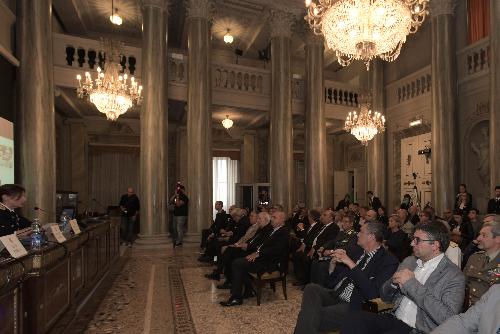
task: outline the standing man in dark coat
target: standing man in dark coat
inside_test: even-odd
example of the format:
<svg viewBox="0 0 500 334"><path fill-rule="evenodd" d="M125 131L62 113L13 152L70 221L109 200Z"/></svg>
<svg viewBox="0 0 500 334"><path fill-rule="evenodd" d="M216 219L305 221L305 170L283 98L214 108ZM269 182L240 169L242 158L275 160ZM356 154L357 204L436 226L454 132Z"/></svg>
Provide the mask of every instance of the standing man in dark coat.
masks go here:
<svg viewBox="0 0 500 334"><path fill-rule="evenodd" d="M372 208L375 212L378 212L378 207L379 209L382 205L382 204L379 198L375 196L374 195L374 194L371 190L367 192L367 197L368 195L369 201L368 206Z"/></svg>
<svg viewBox="0 0 500 334"><path fill-rule="evenodd" d="M173 238L174 247L178 246L182 246L183 236L188 214L188 206L189 198L184 194L185 188L179 181L176 187L176 193L172 199L175 205L174 209L173 218L174 221L173 228L174 233Z"/></svg>
<svg viewBox="0 0 500 334"><path fill-rule="evenodd" d="M488 203L488 207L487 212L489 214L500 214L500 185L499 185L495 187L495 197L490 199Z"/></svg>
<svg viewBox="0 0 500 334"><path fill-rule="evenodd" d="M132 187L129 187L126 194L122 195L119 204L121 212L121 234L123 242L131 248L133 241L134 226L137 220L140 208L140 202Z"/></svg>

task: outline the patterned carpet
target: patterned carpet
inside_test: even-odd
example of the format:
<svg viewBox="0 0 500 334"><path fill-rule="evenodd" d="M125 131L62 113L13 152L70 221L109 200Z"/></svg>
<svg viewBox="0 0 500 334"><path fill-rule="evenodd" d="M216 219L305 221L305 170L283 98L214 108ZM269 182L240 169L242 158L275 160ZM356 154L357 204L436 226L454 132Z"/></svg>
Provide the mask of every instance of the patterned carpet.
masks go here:
<svg viewBox="0 0 500 334"><path fill-rule="evenodd" d="M90 334L105 333L166 333L185 334L274 333L292 333L300 306L302 292L288 283L288 300L285 301L279 284L275 293L268 287L263 290L261 306L256 306L256 298L245 300L245 304L237 307L224 308L219 305L219 301L227 299L229 294L228 290L219 290L215 288L216 282L204 278L204 274L210 272L212 267L196 262L198 247L187 244L182 248L162 250L140 250L133 248L128 250L117 265L79 314L78 320L73 328L75 333L82 332Z"/></svg>

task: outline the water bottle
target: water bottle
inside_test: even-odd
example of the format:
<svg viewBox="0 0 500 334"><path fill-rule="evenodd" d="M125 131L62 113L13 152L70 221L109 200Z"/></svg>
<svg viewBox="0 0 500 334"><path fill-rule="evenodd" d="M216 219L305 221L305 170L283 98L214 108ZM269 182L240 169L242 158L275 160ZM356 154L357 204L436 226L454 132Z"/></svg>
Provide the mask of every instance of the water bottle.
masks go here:
<svg viewBox="0 0 500 334"><path fill-rule="evenodd" d="M66 212L64 211L63 211L60 217L59 227L60 229L63 234L67 234L69 231L70 226L69 225L69 220L70 220Z"/></svg>
<svg viewBox="0 0 500 334"><path fill-rule="evenodd" d="M41 226L38 218L35 218L33 221L31 228L32 228L31 241L31 248L35 250L39 250L40 249L42 245L43 237L41 229Z"/></svg>

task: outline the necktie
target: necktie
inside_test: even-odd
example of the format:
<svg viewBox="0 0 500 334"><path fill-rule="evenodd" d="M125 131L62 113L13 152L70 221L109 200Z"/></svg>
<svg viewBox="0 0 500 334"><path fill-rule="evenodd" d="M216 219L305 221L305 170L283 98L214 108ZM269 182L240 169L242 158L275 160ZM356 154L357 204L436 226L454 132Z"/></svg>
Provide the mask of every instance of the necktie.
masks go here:
<svg viewBox="0 0 500 334"><path fill-rule="evenodd" d="M332 291L332 296L337 297L339 297L342 293L352 281L350 278L345 277L340 285L333 293ZM358 262L356 265L357 267L361 268L362 271L369 257L368 254L364 253L362 258Z"/></svg>

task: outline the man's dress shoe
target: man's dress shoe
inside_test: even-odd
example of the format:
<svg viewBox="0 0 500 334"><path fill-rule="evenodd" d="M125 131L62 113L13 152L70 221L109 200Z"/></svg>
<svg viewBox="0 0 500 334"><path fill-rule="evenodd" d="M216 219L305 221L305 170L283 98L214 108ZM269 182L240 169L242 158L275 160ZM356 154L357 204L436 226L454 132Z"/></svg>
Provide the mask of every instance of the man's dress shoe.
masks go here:
<svg viewBox="0 0 500 334"><path fill-rule="evenodd" d="M228 301L224 301L220 302L220 306L221 305L225 307L229 307L233 306L242 305L243 303L242 299L233 297L230 297Z"/></svg>

